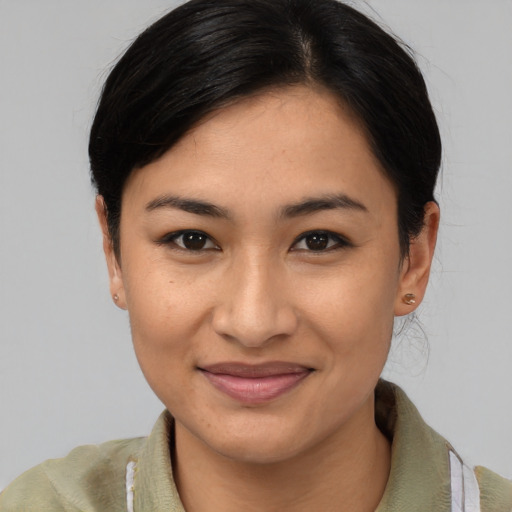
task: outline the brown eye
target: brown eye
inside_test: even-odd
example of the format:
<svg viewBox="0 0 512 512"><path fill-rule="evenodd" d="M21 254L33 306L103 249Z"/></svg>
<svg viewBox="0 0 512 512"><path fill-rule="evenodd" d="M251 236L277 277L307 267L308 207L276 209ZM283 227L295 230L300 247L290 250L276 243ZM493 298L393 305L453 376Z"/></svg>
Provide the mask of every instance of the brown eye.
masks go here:
<svg viewBox="0 0 512 512"><path fill-rule="evenodd" d="M305 243L308 249L312 251L320 251L324 250L328 247L329 243L329 235L322 233L315 233L305 237Z"/></svg>
<svg viewBox="0 0 512 512"><path fill-rule="evenodd" d="M353 246L352 244L344 238L336 233L325 231L311 231L301 235L295 242L290 250L296 251L299 250L313 252L327 252L331 250L344 248Z"/></svg>
<svg viewBox="0 0 512 512"><path fill-rule="evenodd" d="M183 245L186 249L193 250L200 250L204 248L209 237L201 233L194 232L190 232L182 235L182 241Z"/></svg>
<svg viewBox="0 0 512 512"><path fill-rule="evenodd" d="M219 248L207 234L197 231L180 231L182 232L172 233L163 238L160 243L164 245L171 244L176 246L183 250L200 252L204 250L219 249Z"/></svg>

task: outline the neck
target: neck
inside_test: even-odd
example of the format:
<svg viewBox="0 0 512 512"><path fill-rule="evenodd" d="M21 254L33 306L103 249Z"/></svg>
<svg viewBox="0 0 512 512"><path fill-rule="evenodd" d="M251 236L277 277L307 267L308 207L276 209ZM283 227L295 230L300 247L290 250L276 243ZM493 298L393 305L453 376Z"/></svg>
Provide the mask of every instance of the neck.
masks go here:
<svg viewBox="0 0 512 512"><path fill-rule="evenodd" d="M376 509L384 492L390 469L390 444L376 426L373 417L373 397L362 417L372 413L366 421L357 421L305 452L286 460L269 464L241 462L223 456L210 449L180 424L176 422L174 474L180 496L187 512L204 512L214 510L226 512L238 511L301 512L315 510L330 512L354 511L369 512Z"/></svg>

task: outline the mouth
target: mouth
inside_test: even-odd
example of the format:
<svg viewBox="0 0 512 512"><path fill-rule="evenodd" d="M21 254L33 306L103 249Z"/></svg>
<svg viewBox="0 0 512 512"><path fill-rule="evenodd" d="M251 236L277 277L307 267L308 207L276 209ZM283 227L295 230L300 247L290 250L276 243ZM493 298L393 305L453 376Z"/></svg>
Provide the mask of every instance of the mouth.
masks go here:
<svg viewBox="0 0 512 512"><path fill-rule="evenodd" d="M272 362L264 364L252 365L240 363L221 363L198 368L213 387L230 397L244 404L261 404L273 400L295 388L306 378L313 373L313 369L298 364L283 362Z"/></svg>

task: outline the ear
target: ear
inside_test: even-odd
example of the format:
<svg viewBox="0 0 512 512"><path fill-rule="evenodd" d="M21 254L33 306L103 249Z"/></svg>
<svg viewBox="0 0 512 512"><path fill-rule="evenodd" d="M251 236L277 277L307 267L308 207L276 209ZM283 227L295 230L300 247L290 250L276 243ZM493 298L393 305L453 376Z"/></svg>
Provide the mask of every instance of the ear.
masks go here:
<svg viewBox="0 0 512 512"><path fill-rule="evenodd" d="M403 262L400 277L400 281L395 302L395 316L402 316L410 313L416 309L424 298L429 278L431 265L435 249L439 224L440 214L438 205L433 201L426 204L424 210L424 225L420 234L411 241L408 255ZM414 294L414 302L408 303L404 299L407 294Z"/></svg>
<svg viewBox="0 0 512 512"><path fill-rule="evenodd" d="M96 198L95 207L102 233L103 241L103 248L108 269L111 296L118 307L126 310L126 302L121 267L115 253L111 237L109 232L107 218L107 208L102 196L98 195Z"/></svg>

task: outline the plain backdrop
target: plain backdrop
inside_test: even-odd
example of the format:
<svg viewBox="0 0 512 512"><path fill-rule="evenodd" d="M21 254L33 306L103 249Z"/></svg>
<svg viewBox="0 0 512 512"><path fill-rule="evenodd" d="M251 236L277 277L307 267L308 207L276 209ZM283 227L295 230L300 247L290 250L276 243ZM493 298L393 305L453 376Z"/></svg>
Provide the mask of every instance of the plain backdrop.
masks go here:
<svg viewBox="0 0 512 512"><path fill-rule="evenodd" d="M163 407L146 384L132 351L127 316L112 304L93 207L94 195L88 177L87 136L101 84L114 59L145 26L177 3L158 0L0 0L0 489L23 471L47 458L64 456L73 446L147 434ZM427 421L452 442L471 463L483 464L511 478L512 390L511 368L512 272L512 0L371 0L367 3L352 2L396 33L416 51L427 81L444 138L444 161L438 194L443 216L439 243L428 295L418 314L424 332L415 324L396 341L385 375L403 386Z"/></svg>

